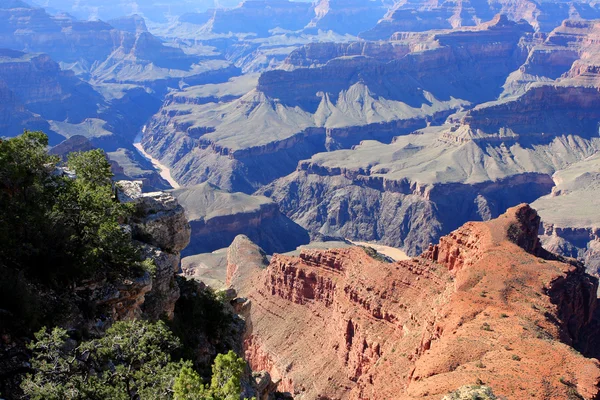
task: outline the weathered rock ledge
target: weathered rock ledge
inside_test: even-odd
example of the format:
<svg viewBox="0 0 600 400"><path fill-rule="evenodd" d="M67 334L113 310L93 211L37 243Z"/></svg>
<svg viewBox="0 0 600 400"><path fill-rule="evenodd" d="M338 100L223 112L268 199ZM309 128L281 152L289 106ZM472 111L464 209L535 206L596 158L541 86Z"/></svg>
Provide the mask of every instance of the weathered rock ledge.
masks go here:
<svg viewBox="0 0 600 400"><path fill-rule="evenodd" d="M179 297L179 288L174 279L180 268L180 252L189 244L191 231L183 209L172 195L164 192L142 193L142 183L138 181L121 181L116 183L118 201L135 204L135 215L131 223L133 237L142 243L143 257L151 259L157 268L153 276L148 273L140 280L134 282L130 285L125 281L122 288L116 288L113 294L105 304L112 306L112 311L116 319L128 319L137 317L143 314L152 319L157 319L165 315L172 319L176 301Z"/></svg>

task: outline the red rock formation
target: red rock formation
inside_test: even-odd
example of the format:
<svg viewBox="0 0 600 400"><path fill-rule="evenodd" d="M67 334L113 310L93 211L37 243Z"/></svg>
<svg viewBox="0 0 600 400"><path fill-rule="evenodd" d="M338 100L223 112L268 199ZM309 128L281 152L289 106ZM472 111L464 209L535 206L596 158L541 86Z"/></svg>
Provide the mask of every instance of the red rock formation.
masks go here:
<svg viewBox="0 0 600 400"><path fill-rule="evenodd" d="M230 282L247 301L241 310L247 321L245 344L247 358L253 368L268 370L275 380L281 380L280 390L289 390L298 399L394 399L437 398L464 385L484 382L498 394L514 398L566 398L577 391L584 399L593 399L600 395L600 365L597 360L585 358L569 346L578 343L596 308L597 281L585 273L581 265L536 257L543 254L536 236L540 218L529 206L518 206L497 219L486 223L469 223L443 239L420 257L409 261L387 264L374 260L359 248L322 251L306 250L298 257L275 255L266 269L248 266L240 252L234 250L229 262Z"/></svg>

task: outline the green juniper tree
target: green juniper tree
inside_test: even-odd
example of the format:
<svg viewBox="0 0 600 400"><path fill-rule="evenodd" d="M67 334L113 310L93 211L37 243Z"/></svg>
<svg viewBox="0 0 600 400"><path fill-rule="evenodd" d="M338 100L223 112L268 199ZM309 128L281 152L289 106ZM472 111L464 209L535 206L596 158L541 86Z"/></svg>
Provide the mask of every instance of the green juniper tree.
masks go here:
<svg viewBox="0 0 600 400"><path fill-rule="evenodd" d="M27 376L21 386L25 394L32 400L87 399L152 399L172 397L172 386L182 367L189 367L189 362L173 362L170 354L180 346L179 341L162 322L154 323L138 320L129 322L116 322L102 338L84 342L78 345L69 343L66 331L60 328L55 328L51 331L43 329L35 335L37 340L29 346L34 355L31 362L34 373Z"/></svg>
<svg viewBox="0 0 600 400"><path fill-rule="evenodd" d="M60 310L59 300L68 294L69 288L86 279L94 278L114 280L121 277L138 275L150 266L148 262L141 260L139 248L123 225L132 214L132 205L119 203L114 196L110 164L101 150L70 154L66 166L75 173L74 177L60 173L60 159L47 153L48 139L42 132L26 132L20 136L0 141L0 233L0 308L15 316L14 321L1 321L4 325L19 326L26 330L37 329L43 324L55 325L53 307ZM55 300L51 307L40 295L46 294Z"/></svg>
<svg viewBox="0 0 600 400"><path fill-rule="evenodd" d="M212 377L210 385L203 385L202 380L198 373L188 366L183 366L178 376L175 380L174 389L174 400L239 400L242 392L241 380L246 364L244 360L236 355L232 350L225 354L219 354L215 360L212 369Z"/></svg>
<svg viewBox="0 0 600 400"><path fill-rule="evenodd" d="M33 400L77 400L82 399L152 400L159 398L181 400L239 400L242 392L241 379L247 363L233 352L218 355L213 365L213 375L210 385L204 385L200 376L193 368L191 361L173 361L171 354L181 346L179 341L169 330L163 322L153 323L138 320L115 323L102 338L83 342L78 345L70 342L66 330L55 327L51 332L44 328L35 335L36 339L29 347L34 356L31 361L33 373L26 376L21 385L26 396Z"/></svg>

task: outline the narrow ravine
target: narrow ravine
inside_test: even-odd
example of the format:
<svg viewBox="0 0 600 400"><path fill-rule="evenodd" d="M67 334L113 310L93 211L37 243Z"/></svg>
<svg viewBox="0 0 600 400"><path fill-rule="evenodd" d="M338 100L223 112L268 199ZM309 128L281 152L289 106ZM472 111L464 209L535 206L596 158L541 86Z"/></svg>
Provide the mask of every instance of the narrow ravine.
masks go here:
<svg viewBox="0 0 600 400"><path fill-rule="evenodd" d="M177 189L181 187L173 178L171 174L170 169L146 152L143 147L141 142L142 136L146 128L145 126L142 131L137 135L134 141L133 145L142 156L152 163L159 173L161 177L169 183L173 189Z"/></svg>

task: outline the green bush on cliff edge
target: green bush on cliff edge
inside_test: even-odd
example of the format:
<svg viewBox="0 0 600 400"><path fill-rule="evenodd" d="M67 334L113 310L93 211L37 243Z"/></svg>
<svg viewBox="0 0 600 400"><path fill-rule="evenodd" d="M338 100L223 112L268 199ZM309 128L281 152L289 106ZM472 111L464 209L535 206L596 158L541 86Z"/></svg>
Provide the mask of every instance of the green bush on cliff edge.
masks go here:
<svg viewBox="0 0 600 400"><path fill-rule="evenodd" d="M81 281L95 278L108 279L139 274L146 268L146 263L141 260L138 248L122 225L131 215L131 206L115 201L110 164L101 150L71 154L65 164L47 152L48 137L40 132L25 132L22 136L0 141L0 244L0 309L2 315L13 315L12 321L1 321L5 326L18 325L25 330L37 330L42 324L56 325L52 317L62 308L56 304L63 294L68 292ZM72 171L76 176L70 176L60 171Z"/></svg>
<svg viewBox="0 0 600 400"><path fill-rule="evenodd" d="M58 173L59 159L47 153L48 138L42 132L26 132L21 136L0 142L0 207L3 211L0 216L0 263L5 268L23 270L28 278L52 287L60 287L101 274L117 275L132 273L131 269L142 265L137 250L130 236L120 225L131 215L131 206L116 201L113 194L112 175L110 165L101 149L82 153L71 153L65 166L76 175L72 178Z"/></svg>
<svg viewBox="0 0 600 400"><path fill-rule="evenodd" d="M155 399L198 400L239 400L241 393L241 378L247 363L233 352L217 356L212 369L212 379L209 385L204 385L198 373L194 371L190 361L173 361L172 354L181 347L179 339L172 334L163 322L152 323L145 321L116 322L102 338L76 343L70 340L65 329L54 328L51 332L44 328L35 335L36 339L29 347L33 354L31 362L33 373L27 375L21 385L26 396L33 400L76 400L80 399L149 400Z"/></svg>

